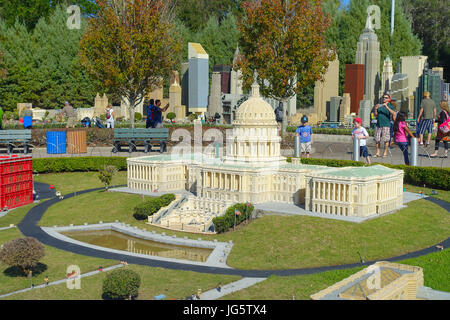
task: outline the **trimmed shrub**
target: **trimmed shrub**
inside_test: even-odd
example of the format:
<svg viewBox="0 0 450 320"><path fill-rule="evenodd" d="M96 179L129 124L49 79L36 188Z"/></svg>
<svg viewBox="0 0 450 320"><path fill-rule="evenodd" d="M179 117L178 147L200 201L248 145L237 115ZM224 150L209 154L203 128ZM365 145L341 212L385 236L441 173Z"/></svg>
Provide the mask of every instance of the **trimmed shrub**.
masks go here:
<svg viewBox="0 0 450 320"><path fill-rule="evenodd" d="M176 114L173 112L169 112L166 116L167 119L172 120L176 118Z"/></svg>
<svg viewBox="0 0 450 320"><path fill-rule="evenodd" d="M131 299L138 296L138 292L141 282L140 276L135 271L128 269L121 268L113 271L109 274L107 276L103 283L103 293L106 298L113 299Z"/></svg>
<svg viewBox="0 0 450 320"><path fill-rule="evenodd" d="M37 158L33 159L33 171L37 173L71 172L99 171L106 165L113 165L120 171L128 170L127 169L126 157L63 157L59 158Z"/></svg>
<svg viewBox="0 0 450 320"><path fill-rule="evenodd" d="M39 261L39 260L45 256L45 249L43 245L36 239L32 237L21 238L12 240L4 244L0 250L0 261L6 265L20 267L26 275L31 270Z"/></svg>
<svg viewBox="0 0 450 320"><path fill-rule="evenodd" d="M136 206L134 209L133 217L137 220L146 220L150 216L157 212L160 208L169 205L175 198L175 194L166 194L159 197L153 198Z"/></svg>
<svg viewBox="0 0 450 320"><path fill-rule="evenodd" d="M198 117L198 115L194 113L192 113L188 116L188 120L192 122L193 121L197 119Z"/></svg>
<svg viewBox="0 0 450 320"><path fill-rule="evenodd" d="M371 165L375 165L379 164L390 168L402 170L404 171L404 183L418 186L422 186L424 185L428 187L444 190L450 190L450 168L426 167L418 167L402 165L395 165L379 163L374 163ZM349 160L322 159L308 158L302 158L301 162L302 164L321 165L332 167L359 166L365 166L364 162L360 162Z"/></svg>
<svg viewBox="0 0 450 320"><path fill-rule="evenodd" d="M114 174L116 174L118 170L115 166L111 165L104 165L102 169L100 171L99 169L99 174L98 176L101 182L105 184L105 189L107 190L109 185L110 185Z"/></svg>
<svg viewBox="0 0 450 320"><path fill-rule="evenodd" d="M238 225L245 220L250 216L254 209L253 205L249 203L247 207L246 203L237 203L227 209L224 215L217 217L213 218L212 222L213 222L216 233L222 233L227 231L235 225ZM237 216L235 213L237 209L241 214Z"/></svg>

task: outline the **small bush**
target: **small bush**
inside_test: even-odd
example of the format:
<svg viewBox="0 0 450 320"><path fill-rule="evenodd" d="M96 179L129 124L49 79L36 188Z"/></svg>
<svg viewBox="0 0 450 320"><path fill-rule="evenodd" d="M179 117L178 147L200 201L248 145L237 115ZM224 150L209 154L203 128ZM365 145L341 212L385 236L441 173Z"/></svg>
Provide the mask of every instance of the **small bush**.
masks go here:
<svg viewBox="0 0 450 320"><path fill-rule="evenodd" d="M6 265L20 267L26 275L45 255L45 249L43 245L36 239L32 237L21 238L12 240L4 244L0 250L0 261Z"/></svg>
<svg viewBox="0 0 450 320"><path fill-rule="evenodd" d="M137 220L144 220L158 211L162 207L169 205L175 198L175 194L166 194L156 198L151 198L151 199L136 206L134 209L133 217Z"/></svg>
<svg viewBox="0 0 450 320"><path fill-rule="evenodd" d="M118 169L113 165L104 165L102 169L100 170L99 171L99 175L98 175L101 182L105 184L105 188L107 191L109 184L110 186L113 176L117 173Z"/></svg>
<svg viewBox="0 0 450 320"><path fill-rule="evenodd" d="M140 276L135 271L127 269L122 268L113 271L109 274L107 276L103 283L103 292L104 296L110 299L131 299L138 296L138 292L141 282Z"/></svg>
<svg viewBox="0 0 450 320"><path fill-rule="evenodd" d="M141 113L137 112L135 112L135 121L141 121L143 117Z"/></svg>
<svg viewBox="0 0 450 320"><path fill-rule="evenodd" d="M246 203L237 203L227 209L224 215L217 217L213 218L212 222L213 222L216 233L222 233L227 231L231 228L236 224L236 226L249 217L253 211L254 207L252 204L247 205ZM237 209L241 213L239 216L234 214Z"/></svg>
<svg viewBox="0 0 450 320"><path fill-rule="evenodd" d="M194 113L192 113L188 116L188 120L192 122L193 121L197 119L198 117L198 115Z"/></svg>
<svg viewBox="0 0 450 320"><path fill-rule="evenodd" d="M167 119L172 120L176 118L176 114L173 112L169 112L166 116Z"/></svg>

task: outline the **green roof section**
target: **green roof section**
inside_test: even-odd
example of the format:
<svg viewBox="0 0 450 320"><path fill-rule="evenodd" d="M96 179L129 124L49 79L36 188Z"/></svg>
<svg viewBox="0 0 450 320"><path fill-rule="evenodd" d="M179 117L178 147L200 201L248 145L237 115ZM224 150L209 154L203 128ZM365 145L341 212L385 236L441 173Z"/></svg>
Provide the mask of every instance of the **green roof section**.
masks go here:
<svg viewBox="0 0 450 320"><path fill-rule="evenodd" d="M330 170L323 172L318 173L318 175L323 176L335 176L349 178L353 177L366 178L376 176L382 176L389 175L400 170L391 169L381 165L373 165L375 166L361 167L349 167L337 168L334 170Z"/></svg>

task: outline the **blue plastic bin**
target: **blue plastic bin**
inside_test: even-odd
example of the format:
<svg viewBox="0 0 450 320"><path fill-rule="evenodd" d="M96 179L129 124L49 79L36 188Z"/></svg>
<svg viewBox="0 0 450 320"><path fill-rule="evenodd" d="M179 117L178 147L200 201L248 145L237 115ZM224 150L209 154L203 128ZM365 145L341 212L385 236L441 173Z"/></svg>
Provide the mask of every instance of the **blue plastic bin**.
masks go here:
<svg viewBox="0 0 450 320"><path fill-rule="evenodd" d="M65 154L66 152L66 132L64 131L49 131L46 133L47 145L47 153L50 154Z"/></svg>

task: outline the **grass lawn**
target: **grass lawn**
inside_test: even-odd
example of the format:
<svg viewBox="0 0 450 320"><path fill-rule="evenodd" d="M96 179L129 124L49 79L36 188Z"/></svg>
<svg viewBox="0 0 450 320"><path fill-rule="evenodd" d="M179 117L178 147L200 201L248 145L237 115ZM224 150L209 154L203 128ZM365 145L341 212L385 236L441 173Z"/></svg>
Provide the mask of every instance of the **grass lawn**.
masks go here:
<svg viewBox="0 0 450 320"><path fill-rule="evenodd" d="M156 295L163 294L169 299L183 299L197 292L199 288L204 292L214 288L220 283L223 285L241 279L237 276L232 276L205 274L187 271L171 270L133 265L129 265L123 268L128 268L137 272L141 278L141 284L138 299L143 300L153 300ZM65 284L41 288L7 297L7 299L26 300L97 300L102 299L102 287L103 281L110 271L81 279L81 290L68 290Z"/></svg>
<svg viewBox="0 0 450 320"><path fill-rule="evenodd" d="M431 196L445 201L450 202L450 191L443 190L437 189L427 188L410 185L405 184L404 187L408 192L419 193L422 191L424 195ZM439 194L435 195L432 195L432 190L434 190Z"/></svg>
<svg viewBox="0 0 450 320"><path fill-rule="evenodd" d="M0 217L0 228L3 227L7 227L11 224L17 225L20 221L21 222L29 210L36 205L38 204L36 203L32 203L27 205L13 209L9 213L2 217Z"/></svg>
<svg viewBox="0 0 450 320"><path fill-rule="evenodd" d="M359 268L331 271L316 274L286 277L272 276L266 280L255 285L223 297L222 300L267 300L272 299L289 300L294 296L296 300L310 300L310 296L334 284L363 269L363 267L357 267ZM443 251L412 259L396 262L406 264L423 268L424 276L424 285L437 290L450 292L450 275L448 272L448 267L450 259L450 248Z"/></svg>
<svg viewBox="0 0 450 320"><path fill-rule="evenodd" d="M228 264L233 267L243 269L273 269L298 268L345 264L360 261L360 255L364 255L366 261L388 258L427 247L446 239L450 233L450 217L446 211L438 206L425 200L418 200L410 203L408 207L394 214L381 217L359 224L327 219L303 216L267 216L254 220L246 226L235 231L216 235L200 235L203 239L216 239L220 241L232 240L235 244L228 258ZM46 226L90 223L107 222L116 220L143 228L197 239L199 235L172 231L147 225L143 222L135 220L132 216L134 206L142 200L138 195L98 191L62 201L54 205L45 213L39 225Z"/></svg>
<svg viewBox="0 0 450 320"><path fill-rule="evenodd" d="M104 187L104 184L99 180L98 176L98 172L69 172L65 173L61 173L39 174L33 176L34 181L54 185L56 190L60 191L63 194L68 194L77 191L89 189L93 188ZM118 185L127 184L127 171L119 171L114 175L112 180L111 185Z"/></svg>
<svg viewBox="0 0 450 320"><path fill-rule="evenodd" d="M41 260L39 265L35 270L33 274L33 282L35 285L44 283L42 282L47 274L50 281L54 281L64 279L67 273L66 270L69 265L78 265L83 273L96 270L100 265L104 267L114 265L119 263L119 261L101 259L79 255L54 248L49 246L45 246L45 257ZM0 262L0 294L4 294L10 292L30 287L30 279L18 273L17 268L12 268ZM24 237L17 228L15 228L0 231L0 245L14 239Z"/></svg>

